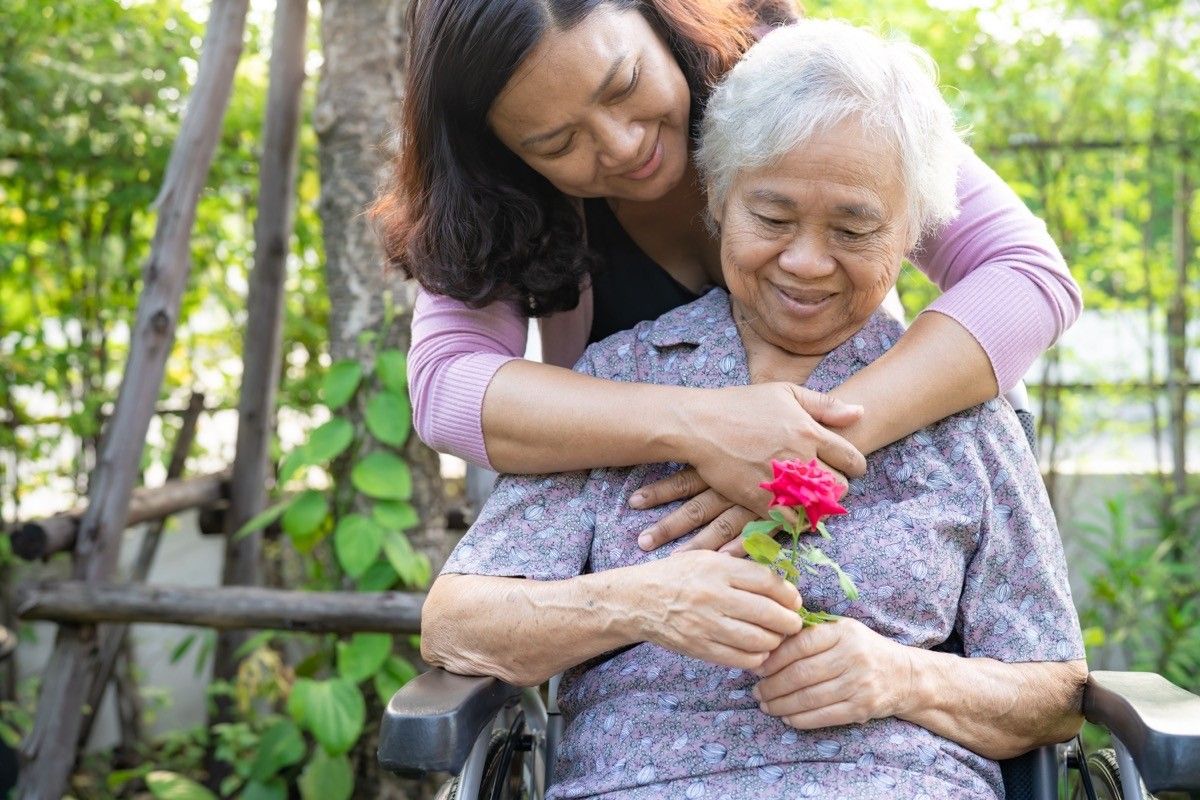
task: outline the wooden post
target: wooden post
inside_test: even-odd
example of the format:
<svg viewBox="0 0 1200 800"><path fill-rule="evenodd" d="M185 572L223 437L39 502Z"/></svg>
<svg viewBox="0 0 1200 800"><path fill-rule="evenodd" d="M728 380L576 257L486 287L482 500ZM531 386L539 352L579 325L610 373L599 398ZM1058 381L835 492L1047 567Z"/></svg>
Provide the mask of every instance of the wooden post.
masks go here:
<svg viewBox="0 0 1200 800"><path fill-rule="evenodd" d="M121 724L121 748L127 752L133 752L133 743L140 739L140 704L130 670L132 659L132 649L127 637L128 624L122 624L100 629L99 657L88 695L79 740L79 748L85 746L114 668L118 668L117 679L112 683L117 691L117 702ZM178 436L174 443L170 462L167 471L167 481L178 480L182 474L195 437L197 423L204 406L204 394L193 391ZM142 537L138 554L129 578L129 583L140 583L146 580L154 560L165 524L166 517L162 517L150 523Z"/></svg>
<svg viewBox="0 0 1200 800"><path fill-rule="evenodd" d="M266 114L264 123L258 210L255 225L255 256L249 282L237 440L226 525L226 539L222 583L241 587L260 584L261 535L260 531L234 540L231 535L266 507L269 483L269 450L274 428L274 409L281 362L281 348L286 264L292 227L298 137L306 48L307 0L278 0L275 11ZM219 635L214 657L214 679L232 680L236 674L236 652L248 636L242 630ZM224 716L228 698L217 698L218 717Z"/></svg>
<svg viewBox="0 0 1200 800"><path fill-rule="evenodd" d="M1182 148L1176 170L1176 182L1172 224L1173 231L1172 262L1175 281L1174 292L1167 311L1168 368L1167 373L1170 442L1172 466L1171 490L1175 498L1183 498L1187 492L1187 403L1189 383L1187 330L1189 318L1187 297L1190 292L1189 269L1193 248L1190 225L1194 191L1190 173L1190 153Z"/></svg>
<svg viewBox="0 0 1200 800"><path fill-rule="evenodd" d="M157 205L158 219L130 343L130 352L114 414L104 434L100 456L89 486L89 505L77 536L75 578L92 584L107 580L114 572L129 502L149 425L158 397L190 266L189 245L198 200L205 183L220 133L242 47L248 0L213 0L196 84L169 161ZM64 795L75 758L83 708L97 656L96 628L89 625L60 627L52 657L44 673L34 727L21 748L25 763L15 795L20 800L58 800Z"/></svg>
<svg viewBox="0 0 1200 800"><path fill-rule="evenodd" d="M79 581L60 581L19 587L17 613L23 619L79 623L134 622L199 626L221 630L240 629L268 629L331 633L376 632L403 634L418 633L424 593L381 592L315 592L248 587L184 587L144 584L98 584Z"/></svg>
<svg viewBox="0 0 1200 800"><path fill-rule="evenodd" d="M225 500L229 489L230 476L228 471L179 480L169 480L161 486L134 490L129 498L125 522L126 526L148 521L164 519L181 511L219 504ZM27 560L45 559L58 552L69 550L75 545L88 509L83 508L24 523L11 532L10 538L14 554Z"/></svg>

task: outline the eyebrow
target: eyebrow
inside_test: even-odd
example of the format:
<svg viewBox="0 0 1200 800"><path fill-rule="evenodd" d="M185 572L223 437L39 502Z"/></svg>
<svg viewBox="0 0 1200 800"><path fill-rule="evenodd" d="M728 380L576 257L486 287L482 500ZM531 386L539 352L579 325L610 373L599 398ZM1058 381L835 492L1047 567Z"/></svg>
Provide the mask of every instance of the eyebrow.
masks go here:
<svg viewBox="0 0 1200 800"><path fill-rule="evenodd" d="M884 218L882 212L874 206L865 204L842 204L835 206L834 210L841 215L872 222L882 222ZM756 189L749 193L750 199L781 207L788 210L796 209L796 203L788 196L771 190L763 189Z"/></svg>
<svg viewBox="0 0 1200 800"><path fill-rule="evenodd" d="M595 103L608 90L620 69L628 58L628 54L619 54L610 65L598 88L589 96L588 103ZM570 125L564 125L548 132L534 135L522 140L520 144L524 147L538 144L554 138L558 136L570 127Z"/></svg>

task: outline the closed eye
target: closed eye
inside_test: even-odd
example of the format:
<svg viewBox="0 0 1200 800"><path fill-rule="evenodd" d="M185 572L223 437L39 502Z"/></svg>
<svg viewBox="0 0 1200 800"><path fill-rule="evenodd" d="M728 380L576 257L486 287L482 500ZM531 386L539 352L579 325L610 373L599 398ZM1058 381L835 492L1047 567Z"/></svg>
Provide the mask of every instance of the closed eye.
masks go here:
<svg viewBox="0 0 1200 800"><path fill-rule="evenodd" d="M760 223L772 227L780 227L787 224L787 220L765 216L757 213L753 215Z"/></svg>
<svg viewBox="0 0 1200 800"><path fill-rule="evenodd" d="M635 64L633 69L631 78L628 84L616 97L617 100L623 99L631 95L638 85L640 74L640 65Z"/></svg>
<svg viewBox="0 0 1200 800"><path fill-rule="evenodd" d="M570 150L574 140L575 136L572 132L564 144L564 145L556 150L549 153L541 154L541 157L546 158L555 158L566 154Z"/></svg>

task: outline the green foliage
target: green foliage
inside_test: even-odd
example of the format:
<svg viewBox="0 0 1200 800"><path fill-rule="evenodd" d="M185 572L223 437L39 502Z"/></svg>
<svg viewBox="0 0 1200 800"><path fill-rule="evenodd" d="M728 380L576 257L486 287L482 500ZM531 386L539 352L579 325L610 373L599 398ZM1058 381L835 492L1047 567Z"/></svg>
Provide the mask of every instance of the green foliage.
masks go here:
<svg viewBox="0 0 1200 800"><path fill-rule="evenodd" d="M1089 597L1080 612L1091 668L1128 669L1159 672L1177 684L1192 691L1200 691L1200 582L1181 522L1193 497L1177 503L1133 503L1125 496L1107 500L1102 518L1084 528L1088 536L1085 549L1100 562L1088 581Z"/></svg>
<svg viewBox="0 0 1200 800"><path fill-rule="evenodd" d="M328 753L336 755L347 752L355 743L365 724L365 701L356 683L348 679L340 678L317 681L301 678L294 684L288 703L288 711L296 722L310 732Z"/></svg>
<svg viewBox="0 0 1200 800"><path fill-rule="evenodd" d="M348 800L352 795L354 784L354 774L348 758L344 755L332 756L322 751L317 753L301 775L299 785L302 800Z"/></svg>
<svg viewBox="0 0 1200 800"><path fill-rule="evenodd" d="M155 771L148 774L145 779L147 786L156 800L217 800L216 796L201 785L181 775L165 771Z"/></svg>

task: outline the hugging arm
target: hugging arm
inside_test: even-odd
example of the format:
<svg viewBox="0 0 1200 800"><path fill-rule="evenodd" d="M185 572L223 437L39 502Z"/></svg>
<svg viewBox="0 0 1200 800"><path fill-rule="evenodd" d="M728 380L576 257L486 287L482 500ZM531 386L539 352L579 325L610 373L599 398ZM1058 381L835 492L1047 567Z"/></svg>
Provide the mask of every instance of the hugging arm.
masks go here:
<svg viewBox="0 0 1200 800"><path fill-rule="evenodd" d="M936 421L972 407L1014 387L1040 354L1049 348L1078 317L1082 307L1081 294L1045 224L1031 212L1001 178L965 146L958 179L959 216L935 236L921 242L911 258L945 293L913 321L912 325L889 352L832 392L835 397L867 407L862 421L842 433L864 453L870 453Z"/></svg>

